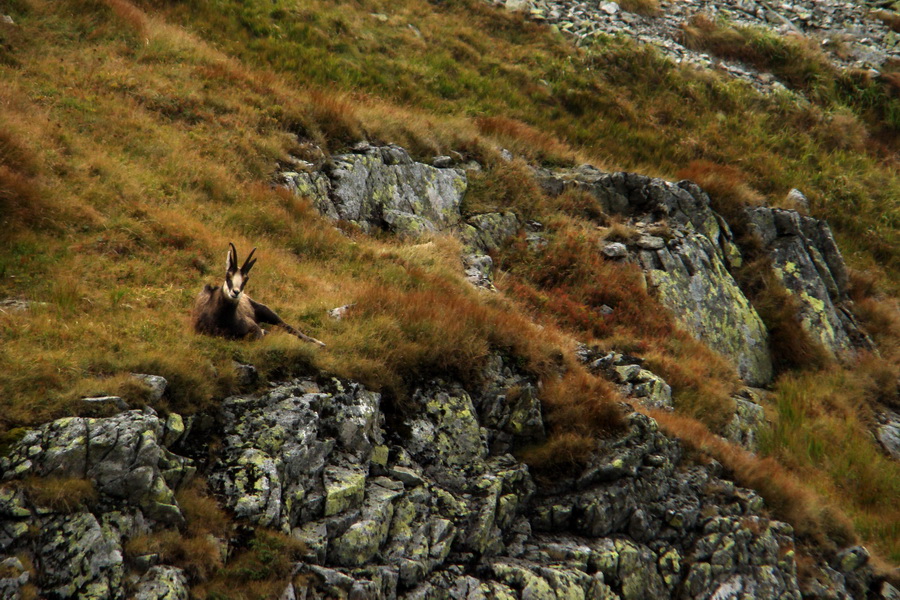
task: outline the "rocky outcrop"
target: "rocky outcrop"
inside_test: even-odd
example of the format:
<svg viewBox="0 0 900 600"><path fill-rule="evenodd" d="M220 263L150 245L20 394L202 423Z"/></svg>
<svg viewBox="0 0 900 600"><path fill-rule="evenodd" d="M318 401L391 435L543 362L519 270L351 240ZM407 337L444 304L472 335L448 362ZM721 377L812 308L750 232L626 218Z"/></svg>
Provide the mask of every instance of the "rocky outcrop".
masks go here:
<svg viewBox="0 0 900 600"><path fill-rule="evenodd" d="M413 161L403 148L395 146L377 147L364 144L357 146L353 153L334 156L324 172L303 173L285 172L280 175L287 186L302 195L311 198L321 213L333 218L356 223L367 232L377 228L384 229L403 236L415 237L427 232L446 230L460 221L460 205L467 186L467 179L464 170L453 168L439 168Z"/></svg>
<svg viewBox="0 0 900 600"><path fill-rule="evenodd" d="M765 92L785 89L772 75L732 61L722 60L703 52L690 49L683 44L682 25L699 13L740 26L758 27L779 34L802 34L818 41L826 54L836 66L844 68L880 69L885 63L900 56L900 36L863 2L846 2L838 0L795 0L787 1L741 0L720 0L713 2L698 0L660 0L660 11L653 14L638 14L627 11L615 1L583 2L576 0L491 0L497 4L521 11L536 21L544 22L572 36L580 44L590 45L599 35L621 35L653 46L677 62L712 68L749 83L759 90ZM869 3L895 13L900 12L900 3L886 1ZM840 44L833 43L835 39L842 39Z"/></svg>
<svg viewBox="0 0 900 600"><path fill-rule="evenodd" d="M0 459L0 472L3 480L20 479L33 476L47 478L88 478L103 496L137 505L147 517L166 523L177 524L184 521L172 491L193 475L194 469L189 460L175 455L166 449L184 433L184 422L176 414L165 420L159 418L151 408L144 411L128 411L107 419L71 418L58 420L29 432L9 455Z"/></svg>
<svg viewBox="0 0 900 600"><path fill-rule="evenodd" d="M686 463L679 443L662 434L653 420L639 413L627 414L625 433L601 442L590 462L579 473L538 479L507 450L543 437L543 423L532 382L496 356L487 364L484 386L469 391L451 382L430 381L420 388L403 418L385 419L380 396L353 382L330 379L301 379L275 386L265 393L227 398L216 415L183 421L172 414L165 422L149 412L128 411L106 419L57 421L26 434L2 464L5 483L0 492L0 589L17 589L32 582L48 598L186 599L190 582L177 566L125 561L123 549L130 538L169 526L143 515L154 508L139 495L122 495L109 474L117 468L123 478L133 464L159 465L152 461L134 462L141 448L184 448L204 443L211 430L220 434L223 448L205 472L221 500L243 524L273 527L304 542L305 551L283 598L503 598L706 599L735 597L800 598L792 527L766 516L761 497L726 480L719 465ZM100 497L91 511L59 512L32 505L22 488L9 484L26 473L55 473L72 464L94 470ZM806 594L812 599L866 588L868 573L856 549L835 558L833 589ZM103 431L122 431L118 443L102 445L112 463L98 469L105 457L87 460ZM597 368L637 367L620 355ZM15 556L29 553L39 568L29 571ZM186 465L189 461L166 450L168 463ZM79 428L97 435L75 436Z"/></svg>
<svg viewBox="0 0 900 600"><path fill-rule="evenodd" d="M631 239L611 243L603 252L612 261L624 256L642 266L651 289L663 304L670 309L688 331L734 362L741 377L750 385L763 386L771 380L773 372L766 328L728 270L741 265L741 254L725 221L711 209L709 197L696 184L686 181L676 183L632 173L605 173L586 165L570 171L558 172L538 171L539 180L547 193L558 194L567 189L580 189L591 194L607 214L626 216L635 233Z"/></svg>
<svg viewBox="0 0 900 600"><path fill-rule="evenodd" d="M849 280L846 266L830 229L826 222L801 215L795 211L760 207L746 211L754 232L768 250L777 274L787 290L797 298L801 307L800 316L805 329L836 356L860 347L871 349L875 347L859 326L849 308L848 288Z"/></svg>
<svg viewBox="0 0 900 600"><path fill-rule="evenodd" d="M643 366L645 361L638 357L612 352L603 353L594 348L581 345L576 352L578 357L594 374L601 374L617 385L619 391L622 396L634 400L647 408L665 410L673 410L671 387L662 378Z"/></svg>
<svg viewBox="0 0 900 600"><path fill-rule="evenodd" d="M403 148L395 146L372 146L364 142L355 146L352 153L335 156L319 171L281 172L279 177L281 184L299 195L310 199L319 212L335 220L353 222L367 232L383 230L405 238L416 238L425 234L444 231L456 234L464 245L463 262L467 278L476 286L493 290L493 262L488 253L498 248L505 239L516 234L520 227L517 217L511 212L478 214L464 217L461 212L461 205L468 183L465 170L454 166L454 159L440 156L434 166L414 161Z"/></svg>

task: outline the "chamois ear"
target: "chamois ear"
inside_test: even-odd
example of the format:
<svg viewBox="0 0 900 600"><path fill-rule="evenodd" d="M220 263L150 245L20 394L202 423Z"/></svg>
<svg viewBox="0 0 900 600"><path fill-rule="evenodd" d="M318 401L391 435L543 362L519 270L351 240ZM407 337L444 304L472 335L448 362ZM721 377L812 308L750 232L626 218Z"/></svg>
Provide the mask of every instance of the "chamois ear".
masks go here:
<svg viewBox="0 0 900 600"><path fill-rule="evenodd" d="M256 259L251 260L257 248L253 248L253 249L245 260L244 264L241 268L241 272L244 276L248 275L251 269L254 265L256 263Z"/></svg>
<svg viewBox="0 0 900 600"><path fill-rule="evenodd" d="M233 243L229 243L230 248L229 248L226 261L226 272L233 272L237 270L237 262L238 262L236 249Z"/></svg>

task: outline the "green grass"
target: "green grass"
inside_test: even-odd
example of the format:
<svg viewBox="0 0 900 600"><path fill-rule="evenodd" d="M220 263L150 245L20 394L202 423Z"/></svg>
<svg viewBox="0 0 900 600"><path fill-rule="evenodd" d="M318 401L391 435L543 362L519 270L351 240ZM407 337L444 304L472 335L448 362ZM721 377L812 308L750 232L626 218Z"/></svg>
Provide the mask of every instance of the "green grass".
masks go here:
<svg viewBox="0 0 900 600"><path fill-rule="evenodd" d="M879 551L893 561L900 561L900 539L896 534L900 525L900 512L894 500L900 492L900 465L882 452L871 440L869 429L873 421L871 410L873 395L877 393L878 385L872 378L872 372L864 368L840 369L782 377L775 387L770 414L774 422L773 430L762 439L763 452L802 475L804 481L826 496L839 499L861 535L876 542Z"/></svg>

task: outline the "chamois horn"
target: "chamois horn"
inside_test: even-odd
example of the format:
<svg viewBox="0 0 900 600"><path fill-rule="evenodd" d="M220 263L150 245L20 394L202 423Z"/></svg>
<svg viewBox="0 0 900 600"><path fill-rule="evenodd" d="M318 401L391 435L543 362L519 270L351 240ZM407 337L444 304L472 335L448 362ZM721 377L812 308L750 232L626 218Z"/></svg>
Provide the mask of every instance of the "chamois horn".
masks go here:
<svg viewBox="0 0 900 600"><path fill-rule="evenodd" d="M255 246L249 254L240 270L242 274L247 275L252 267L255 265L256 259L251 260L256 250Z"/></svg>

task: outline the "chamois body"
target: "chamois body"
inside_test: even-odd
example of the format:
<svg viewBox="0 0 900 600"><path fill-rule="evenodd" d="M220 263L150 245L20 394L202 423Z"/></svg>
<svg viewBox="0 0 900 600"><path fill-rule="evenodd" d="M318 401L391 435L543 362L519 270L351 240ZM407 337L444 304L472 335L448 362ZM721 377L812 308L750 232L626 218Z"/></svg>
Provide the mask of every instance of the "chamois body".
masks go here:
<svg viewBox="0 0 900 600"><path fill-rule="evenodd" d="M197 333L234 339L259 339L267 333L259 326L265 324L279 326L302 340L324 346L323 343L300 332L286 323L270 308L253 300L242 291L249 278L249 272L257 260L251 260L255 249L250 253L241 269L237 268L238 261L235 247L231 243L226 262L226 274L224 283L220 286L207 284L197 297L192 314L192 326Z"/></svg>

